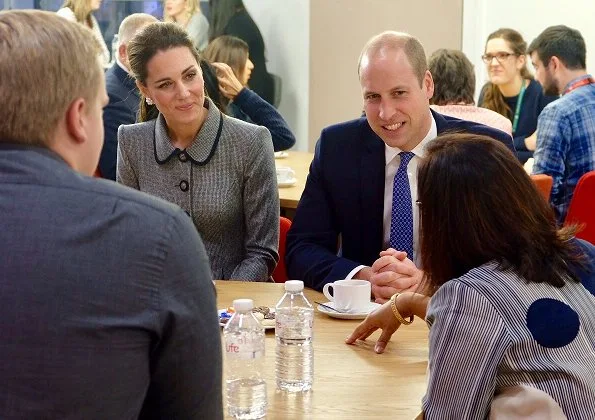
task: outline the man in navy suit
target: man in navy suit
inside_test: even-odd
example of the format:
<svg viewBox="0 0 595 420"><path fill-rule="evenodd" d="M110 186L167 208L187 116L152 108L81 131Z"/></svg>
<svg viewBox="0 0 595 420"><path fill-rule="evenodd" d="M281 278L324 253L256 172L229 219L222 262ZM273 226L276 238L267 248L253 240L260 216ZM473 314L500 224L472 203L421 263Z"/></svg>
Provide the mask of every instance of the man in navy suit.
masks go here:
<svg viewBox="0 0 595 420"><path fill-rule="evenodd" d="M358 69L364 104L365 117L327 127L322 131L304 190L288 235L286 261L290 278L303 279L306 285L319 290L327 283L340 279L353 278L369 280L372 284L372 292L380 303L398 291L416 289L423 275L422 271L416 267L419 224L417 204L417 165L424 152L425 145L441 133L448 131L461 131L487 135L501 141L514 151L512 140L508 134L479 124L444 116L430 110L429 101L433 94L434 86L432 77L428 69L424 49L417 39L407 34L386 31L369 40L361 53ZM401 152L410 152L404 167L409 186L406 190L409 206L410 251L406 254L403 249L386 251L391 243L391 225L400 214L393 211L393 195L398 189L393 190L393 182L401 161ZM398 258L378 258L382 250L384 255Z"/></svg>
<svg viewBox="0 0 595 420"><path fill-rule="evenodd" d="M104 145L100 155L99 168L102 177L116 181L117 144L117 132L120 125L135 123L139 107L140 96L134 80L129 74L129 66L127 56L127 47L128 43L136 33L146 25L158 21L155 17L142 13L136 13L125 18L120 25L118 35L119 42L118 55L113 66L106 71L106 86L109 99L109 103L104 109Z"/></svg>

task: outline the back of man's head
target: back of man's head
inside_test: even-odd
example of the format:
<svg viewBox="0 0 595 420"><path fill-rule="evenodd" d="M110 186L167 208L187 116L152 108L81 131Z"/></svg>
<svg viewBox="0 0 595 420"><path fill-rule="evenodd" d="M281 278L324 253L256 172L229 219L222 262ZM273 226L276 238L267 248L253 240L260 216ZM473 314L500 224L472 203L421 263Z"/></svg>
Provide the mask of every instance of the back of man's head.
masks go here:
<svg viewBox="0 0 595 420"><path fill-rule="evenodd" d="M582 70L586 69L586 47L584 39L578 30L561 25L547 27L530 45L527 52L530 56L535 51L543 64L547 65L553 56L557 57L569 70Z"/></svg>
<svg viewBox="0 0 595 420"><path fill-rule="evenodd" d="M360 74L362 66L370 59L384 50L403 50L411 66L421 85L428 67L424 49L420 41L416 38L409 34L395 31L385 31L371 38L364 47L360 55L358 62L358 75Z"/></svg>
<svg viewBox="0 0 595 420"><path fill-rule="evenodd" d="M118 35L120 45L127 45L130 40L141 29L145 26L150 23L156 22L159 20L151 15L144 13L136 13L128 16L124 19L120 25Z"/></svg>
<svg viewBox="0 0 595 420"><path fill-rule="evenodd" d="M90 31L81 25L69 21L50 12L29 10L25 11L0 11L0 96L3 102L3 116L0 120L0 142L14 142L47 146L51 144L57 126L74 99L81 98L91 101L96 97L102 73L98 60L99 45Z"/></svg>
<svg viewBox="0 0 595 420"><path fill-rule="evenodd" d="M460 104L474 104L475 75L472 63L468 59L463 52L451 49L439 49L432 54L428 60L429 70L433 77L435 87L433 96L430 101L431 104L439 105Z"/></svg>

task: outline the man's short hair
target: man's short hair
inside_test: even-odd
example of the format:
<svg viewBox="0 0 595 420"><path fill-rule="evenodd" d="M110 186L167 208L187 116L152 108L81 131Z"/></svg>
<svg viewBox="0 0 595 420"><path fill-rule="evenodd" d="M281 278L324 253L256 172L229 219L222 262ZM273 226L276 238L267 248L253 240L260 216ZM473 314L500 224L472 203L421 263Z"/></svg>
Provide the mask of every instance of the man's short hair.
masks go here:
<svg viewBox="0 0 595 420"><path fill-rule="evenodd" d="M135 13L128 16L121 22L118 33L118 37L120 44L126 45L138 31L140 29L149 23L158 22L158 19L151 15L144 13Z"/></svg>
<svg viewBox="0 0 595 420"><path fill-rule="evenodd" d="M559 25L546 28L530 45L527 52L530 56L534 52L536 52L541 62L546 66L554 55L570 70L582 70L586 69L586 47L584 39L579 31L568 27L564 25Z"/></svg>
<svg viewBox="0 0 595 420"><path fill-rule="evenodd" d="M362 62L365 56L372 56L384 49L403 50L412 68L414 73L417 77L421 86L426 72L428 68L425 51L420 41L411 35L406 33L391 31L385 31L371 38L364 47L360 55L358 62L358 75L360 74Z"/></svg>
<svg viewBox="0 0 595 420"><path fill-rule="evenodd" d="M0 96L3 102L3 116L0 120L0 141L5 141L48 146L55 132L59 121L64 115L70 104L77 98L83 98L89 101L95 100L103 71L98 60L100 48L91 31L78 23L71 22L51 12L35 10L13 10L0 12Z"/></svg>
<svg viewBox="0 0 595 420"><path fill-rule="evenodd" d="M432 74L434 82L434 92L433 97L429 100L431 104L439 105L458 104L456 103L470 104L474 104L475 78L474 68L472 64L463 52L457 50L447 49L439 49L431 55L428 62L430 73Z"/></svg>

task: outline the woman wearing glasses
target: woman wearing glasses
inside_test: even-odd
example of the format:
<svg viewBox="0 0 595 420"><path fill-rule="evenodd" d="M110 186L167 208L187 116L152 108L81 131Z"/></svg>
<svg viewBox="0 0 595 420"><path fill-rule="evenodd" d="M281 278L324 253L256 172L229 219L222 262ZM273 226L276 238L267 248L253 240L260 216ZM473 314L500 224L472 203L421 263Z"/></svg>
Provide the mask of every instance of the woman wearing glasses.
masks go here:
<svg viewBox="0 0 595 420"><path fill-rule="evenodd" d="M478 106L493 110L510 119L513 127L514 144L519 158L523 163L532 156L536 146L536 132L538 116L543 108L549 103L555 100L557 96L545 96L541 86L533 77L528 70L526 64L526 51L527 45L519 32L508 28L501 28L489 35L482 58L486 65L490 81L483 87L479 98Z"/></svg>

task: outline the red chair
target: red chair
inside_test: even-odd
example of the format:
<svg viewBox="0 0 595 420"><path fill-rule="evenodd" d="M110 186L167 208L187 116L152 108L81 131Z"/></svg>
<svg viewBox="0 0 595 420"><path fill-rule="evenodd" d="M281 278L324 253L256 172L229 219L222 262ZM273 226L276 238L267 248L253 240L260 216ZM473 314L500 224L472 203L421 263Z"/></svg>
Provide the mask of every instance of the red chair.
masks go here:
<svg viewBox="0 0 595 420"><path fill-rule="evenodd" d="M280 217L280 226L279 245L278 249L279 257L279 261L275 269L272 274L273 280L277 283L283 283L288 280L285 261L284 261L286 249L286 237L287 233L291 226L291 220L284 217Z"/></svg>
<svg viewBox="0 0 595 420"><path fill-rule="evenodd" d="M551 191L553 183L553 179L551 176L544 174L538 174L530 176L540 192L547 202L549 202L550 196Z"/></svg>
<svg viewBox="0 0 595 420"><path fill-rule="evenodd" d="M590 171L583 175L579 180L575 188L564 223L565 225L576 224L583 227L581 231L577 232L576 237L588 241L595 245L595 171Z"/></svg>

